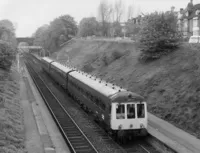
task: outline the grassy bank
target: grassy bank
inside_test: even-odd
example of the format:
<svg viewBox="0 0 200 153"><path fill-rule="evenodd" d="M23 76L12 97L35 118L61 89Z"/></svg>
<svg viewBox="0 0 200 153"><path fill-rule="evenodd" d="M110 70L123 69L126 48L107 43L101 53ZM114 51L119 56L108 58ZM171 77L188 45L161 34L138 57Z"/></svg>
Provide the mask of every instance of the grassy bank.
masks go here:
<svg viewBox="0 0 200 153"><path fill-rule="evenodd" d="M20 103L20 96L19 89L20 91L19 82L19 77L17 73L17 72L12 71L11 73L6 72L0 69L0 152L3 153L21 153L26 152L24 142L24 133L23 114L22 109Z"/></svg>
<svg viewBox="0 0 200 153"><path fill-rule="evenodd" d="M138 44L134 44L111 42L102 42L80 41L74 41L74 42L62 48L57 54L57 60L63 61L68 55L71 64L87 72L98 76L103 79L117 84L132 91L140 94L145 97L148 104L148 110L155 115L170 122L176 126L200 138L200 81L199 77L200 73L200 53L198 48L193 48L188 44L184 44L176 51L160 59L150 63L144 64L139 63L137 59L139 54Z"/></svg>

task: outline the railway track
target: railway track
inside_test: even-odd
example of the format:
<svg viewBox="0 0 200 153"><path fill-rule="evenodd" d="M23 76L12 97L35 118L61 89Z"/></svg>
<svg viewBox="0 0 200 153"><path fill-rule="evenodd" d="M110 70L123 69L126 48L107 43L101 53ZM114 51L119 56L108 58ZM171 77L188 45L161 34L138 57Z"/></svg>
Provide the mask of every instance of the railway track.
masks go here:
<svg viewBox="0 0 200 153"><path fill-rule="evenodd" d="M147 145L141 141L140 143L137 143L137 140L134 142L129 143L128 145L124 145L120 146L115 142L106 134L104 130L103 130L96 124L92 121L91 122L91 117L84 112L81 108L76 107L76 110L74 107L76 106L71 106L70 104L66 102L66 98L67 100L69 99L61 88L58 87L55 82L53 84L51 79L44 74L43 72L39 72L40 71L37 66L35 68L36 63L34 60L33 66L38 72L40 74L42 78L45 78L44 82L42 83L46 82L47 85L57 97L57 101L61 101L59 102L62 103L62 108L66 109L67 111L76 122L85 134L90 140L92 139L94 134L100 139L98 140L103 142L101 143L104 143L98 146L99 143L97 141L93 143L96 147L99 152L108 152L108 151L112 153L135 153L133 152L142 153L160 153L154 149L152 146ZM82 129L84 124L85 126L86 129ZM101 148L104 144L105 148ZM105 147L110 148L106 150ZM88 131L92 131L89 134ZM72 105L76 103L72 102L73 103ZM77 116L81 116L81 120L80 117Z"/></svg>
<svg viewBox="0 0 200 153"><path fill-rule="evenodd" d="M30 64L26 63L28 70L32 77L35 83L38 88L48 107L58 126L62 132L62 134L70 147L70 150L74 153L98 153L98 152L92 144L78 126L67 112L63 106L61 105L59 101L42 80L33 69L34 68L31 68Z"/></svg>

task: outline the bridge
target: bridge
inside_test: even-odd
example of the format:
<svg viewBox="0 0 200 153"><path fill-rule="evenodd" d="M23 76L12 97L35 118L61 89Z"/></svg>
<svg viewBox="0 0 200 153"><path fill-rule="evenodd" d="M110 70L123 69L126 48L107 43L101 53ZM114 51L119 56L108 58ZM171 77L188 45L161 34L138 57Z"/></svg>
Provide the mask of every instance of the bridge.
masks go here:
<svg viewBox="0 0 200 153"><path fill-rule="evenodd" d="M44 49L40 46L18 46L18 49Z"/></svg>
<svg viewBox="0 0 200 153"><path fill-rule="evenodd" d="M34 38L30 37L18 37L16 38L19 45L20 42L25 42L29 44L29 46L33 45Z"/></svg>

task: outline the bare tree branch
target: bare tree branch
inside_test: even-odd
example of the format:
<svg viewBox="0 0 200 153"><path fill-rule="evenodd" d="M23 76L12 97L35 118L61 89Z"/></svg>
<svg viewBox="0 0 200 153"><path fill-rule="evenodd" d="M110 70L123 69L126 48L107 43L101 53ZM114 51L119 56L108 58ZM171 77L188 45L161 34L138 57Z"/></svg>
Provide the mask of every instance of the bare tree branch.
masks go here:
<svg viewBox="0 0 200 153"><path fill-rule="evenodd" d="M119 22L121 21L121 18L124 12L124 9L122 0L118 0L115 2L114 9L115 7L116 21Z"/></svg>

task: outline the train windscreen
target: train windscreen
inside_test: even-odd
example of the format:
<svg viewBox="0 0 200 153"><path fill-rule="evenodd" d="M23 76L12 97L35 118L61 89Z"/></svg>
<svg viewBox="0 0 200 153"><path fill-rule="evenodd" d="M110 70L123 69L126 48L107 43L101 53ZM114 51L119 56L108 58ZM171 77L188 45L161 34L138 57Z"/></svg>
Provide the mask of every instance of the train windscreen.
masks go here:
<svg viewBox="0 0 200 153"><path fill-rule="evenodd" d="M137 104L137 114L138 118L144 118L145 116L145 108L144 104Z"/></svg>
<svg viewBox="0 0 200 153"><path fill-rule="evenodd" d="M127 119L131 119L135 118L135 104L127 104Z"/></svg>
<svg viewBox="0 0 200 153"><path fill-rule="evenodd" d="M125 105L123 104L118 104L120 105L116 105L116 119L125 119Z"/></svg>

